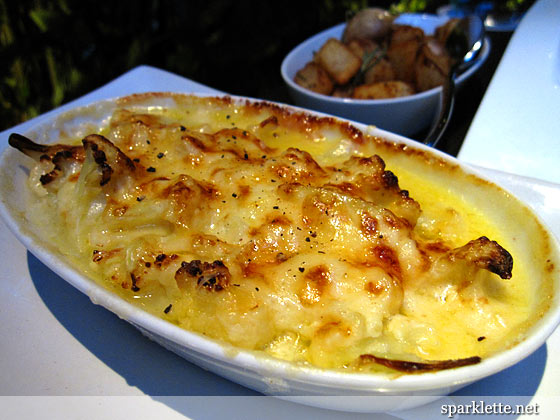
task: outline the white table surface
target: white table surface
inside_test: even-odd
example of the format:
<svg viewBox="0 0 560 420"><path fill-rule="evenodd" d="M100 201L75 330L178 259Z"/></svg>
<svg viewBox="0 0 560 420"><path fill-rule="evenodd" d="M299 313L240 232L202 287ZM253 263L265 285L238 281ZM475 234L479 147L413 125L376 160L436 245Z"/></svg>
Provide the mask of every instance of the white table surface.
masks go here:
<svg viewBox="0 0 560 420"><path fill-rule="evenodd" d="M0 222L0 323L0 412L6 413L6 418L31 419L72 418L91 419L114 418L208 419L219 418L258 419L262 418L391 419L433 418L434 410L439 413L439 405L426 415L419 411L394 414L353 414L322 410L261 396L250 390L196 367L147 339L131 326L91 301L43 265L18 242L4 224ZM524 403L539 403L542 407L540 419L554 418L554 405L560 404L560 364L554 355L560 353L560 329L530 357L510 368L461 390L457 395L476 396L517 396ZM147 91L176 91L198 93L219 93L213 89L161 70L141 65L101 88L45 115L0 133L0 153L6 146L9 132L22 132L41 119L75 106L106 98ZM560 238L560 185L553 184L490 170L486 174L531 204Z"/></svg>
<svg viewBox="0 0 560 420"><path fill-rule="evenodd" d="M461 160L486 167L560 183L560 0L538 0L523 18L513 35L506 49L470 127L458 156Z"/></svg>

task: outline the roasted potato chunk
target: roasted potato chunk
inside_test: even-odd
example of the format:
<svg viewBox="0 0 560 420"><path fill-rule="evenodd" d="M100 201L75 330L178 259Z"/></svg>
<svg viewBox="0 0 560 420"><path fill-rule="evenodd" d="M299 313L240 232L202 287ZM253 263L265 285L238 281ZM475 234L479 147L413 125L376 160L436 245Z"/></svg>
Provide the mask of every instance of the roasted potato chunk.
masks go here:
<svg viewBox="0 0 560 420"><path fill-rule="evenodd" d="M354 39L348 44L348 48L352 50L356 55L362 58L362 67L364 83L369 84L384 81L395 80L395 75L391 65L388 60L384 58L385 53L379 44L373 41L365 40L358 40Z"/></svg>
<svg viewBox="0 0 560 420"><path fill-rule="evenodd" d="M333 82L327 72L318 64L314 62L308 62L306 66L297 72L294 78L295 83L305 88L318 93L328 95L333 91L334 86Z"/></svg>
<svg viewBox="0 0 560 420"><path fill-rule="evenodd" d="M418 28L407 26L396 26L392 34L390 44L387 51L387 55L395 73L395 79L413 83L415 73L414 66L418 52L422 44L424 34L422 30Z"/></svg>
<svg viewBox="0 0 560 420"><path fill-rule="evenodd" d="M446 51L444 46L440 42L435 39L428 39L421 48L415 64L415 80L416 86L419 91L424 91L443 84L450 70L451 65L449 56Z"/></svg>
<svg viewBox="0 0 560 420"><path fill-rule="evenodd" d="M360 69L362 62L361 58L357 57L348 47L338 40L334 38L331 38L325 43L317 53L314 60L323 67L331 77L335 80L337 84L342 85L346 84Z"/></svg>
<svg viewBox="0 0 560 420"><path fill-rule="evenodd" d="M389 81L385 82L381 82L370 84L361 85L355 88L353 95L353 98L360 99L385 99L411 95L415 93L413 86L408 83L400 81Z"/></svg>
<svg viewBox="0 0 560 420"><path fill-rule="evenodd" d="M422 29L416 27L405 25L394 25L393 28L390 39L391 44L397 44L413 40L420 41L424 38L424 33Z"/></svg>
<svg viewBox="0 0 560 420"><path fill-rule="evenodd" d="M402 80L408 82L414 82L414 64L421 44L420 41L415 40L411 40L397 44L392 44L388 50L387 53L388 58L395 73L395 79Z"/></svg>
<svg viewBox="0 0 560 420"><path fill-rule="evenodd" d="M347 44L348 47L355 55L363 60L363 59L366 54L370 54L378 50L381 54L381 48L378 43L370 40L363 39L357 40L359 39L355 39Z"/></svg>
<svg viewBox="0 0 560 420"><path fill-rule="evenodd" d="M395 73L389 61L385 58L381 58L376 64L371 67L367 69L364 75L364 82L367 84L372 84L374 83L395 80Z"/></svg>

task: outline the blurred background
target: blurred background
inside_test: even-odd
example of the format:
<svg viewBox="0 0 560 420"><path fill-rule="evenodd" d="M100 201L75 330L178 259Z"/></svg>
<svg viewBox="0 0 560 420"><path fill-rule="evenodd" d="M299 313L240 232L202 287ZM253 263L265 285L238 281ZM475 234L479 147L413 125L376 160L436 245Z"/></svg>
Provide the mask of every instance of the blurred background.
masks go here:
<svg viewBox="0 0 560 420"><path fill-rule="evenodd" d="M317 32L344 21L363 7L381 7L396 12L435 12L450 0L349 0L285 1L193 0L122 0L118 1L80 0L0 0L0 131L47 111L99 87L138 65L146 64L161 68L231 94L291 103L280 75L280 65L284 56L295 46ZM499 0L484 3L465 0L451 0L453 7L489 7L501 13L522 13L532 4L533 0Z"/></svg>

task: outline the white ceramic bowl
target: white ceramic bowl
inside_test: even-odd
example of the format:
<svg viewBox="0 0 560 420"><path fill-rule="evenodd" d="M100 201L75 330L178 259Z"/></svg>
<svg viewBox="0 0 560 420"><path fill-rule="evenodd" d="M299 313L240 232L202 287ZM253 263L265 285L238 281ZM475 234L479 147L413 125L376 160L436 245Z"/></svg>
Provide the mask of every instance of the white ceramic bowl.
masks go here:
<svg viewBox="0 0 560 420"><path fill-rule="evenodd" d="M341 38L346 24L339 24L308 39L293 49L284 59L281 66L281 73L293 100L299 106L343 117L351 120L373 125L386 130L406 136L413 136L430 125L438 108L441 91L440 87L405 97L398 98L371 100L361 100L346 98L339 98L316 93L302 87L294 82L295 74L308 62L312 60L314 52L318 51L329 38ZM422 28L426 34L433 34L436 28L444 23L448 18L425 14L402 14L394 22ZM490 52L490 40L486 38L479 56L474 64L466 71L457 77L456 82L458 88L483 65Z"/></svg>
<svg viewBox="0 0 560 420"><path fill-rule="evenodd" d="M499 197L508 197L510 206L502 205L500 200L485 200L485 192L480 200L482 206L490 206L506 224L504 228L531 245L536 239L522 232L532 226L546 233L538 237L543 247L548 246L550 262L556 266L550 274L556 293L544 315L533 325L523 341L512 348L482 360L479 364L425 374L405 375L395 378L380 374L347 373L310 367L303 367L250 351L241 350L188 331L144 311L105 289L78 271L64 255L38 235L39 227L30 225L25 217L26 201L22 192L26 188L30 159L9 147L0 157L0 215L17 238L40 260L53 271L89 297L93 303L101 305L138 328L146 336L188 360L219 375L262 393L316 406L346 411L375 412L409 408L437 399L473 382L498 372L522 360L541 346L560 322L560 250L552 234L548 235L537 217L524 205L489 181L478 182L478 188L497 193ZM110 100L73 110L42 122L24 134L41 143L55 142L61 130L72 136L84 136L94 127L107 126L116 103ZM451 157L410 140L378 129L360 124L353 125L368 134L385 138L392 149L407 150L413 155L425 154L433 158L431 162L440 162L439 167L448 165L464 179L481 179L480 175ZM512 213L521 214L526 223L509 220ZM167 99L150 106L174 105L172 99ZM289 112L304 111L293 107L285 107ZM232 98L233 101L246 101L246 98Z"/></svg>

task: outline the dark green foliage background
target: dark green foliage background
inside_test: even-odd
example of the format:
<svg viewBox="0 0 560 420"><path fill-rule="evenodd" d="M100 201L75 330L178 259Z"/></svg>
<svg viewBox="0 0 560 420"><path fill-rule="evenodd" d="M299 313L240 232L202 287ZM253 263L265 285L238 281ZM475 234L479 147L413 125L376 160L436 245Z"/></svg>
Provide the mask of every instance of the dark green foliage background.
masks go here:
<svg viewBox="0 0 560 420"><path fill-rule="evenodd" d="M368 1L364 0L274 1L196 0L189 1L169 0L74 1L70 0L0 0L0 131L49 110L100 86L141 64L153 65L229 93L285 102L289 101L279 71L282 58L298 43L317 32L344 21L348 15L368 5L403 10L432 10L443 2L436 0L403 0L394 4L389 0Z"/></svg>

